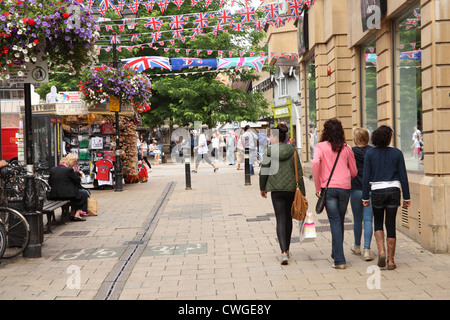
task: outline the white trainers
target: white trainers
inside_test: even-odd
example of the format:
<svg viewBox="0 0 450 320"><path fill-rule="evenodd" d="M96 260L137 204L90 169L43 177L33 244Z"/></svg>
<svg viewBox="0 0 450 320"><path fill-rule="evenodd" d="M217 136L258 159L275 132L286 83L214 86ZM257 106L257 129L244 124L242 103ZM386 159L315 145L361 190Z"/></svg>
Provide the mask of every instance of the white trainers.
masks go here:
<svg viewBox="0 0 450 320"><path fill-rule="evenodd" d="M372 253L370 249L364 249L364 260L366 261L370 261L374 260L373 254Z"/></svg>
<svg viewBox="0 0 450 320"><path fill-rule="evenodd" d="M352 247L350 248L352 252L356 255L361 255L361 250L360 246L356 246L354 243L350 246Z"/></svg>

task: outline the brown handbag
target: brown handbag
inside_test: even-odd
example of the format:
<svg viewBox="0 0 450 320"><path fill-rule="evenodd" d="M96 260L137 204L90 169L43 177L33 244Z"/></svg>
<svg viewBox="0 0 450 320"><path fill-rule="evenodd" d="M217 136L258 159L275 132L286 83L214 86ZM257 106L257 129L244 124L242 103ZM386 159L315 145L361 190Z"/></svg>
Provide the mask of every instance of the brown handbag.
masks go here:
<svg viewBox="0 0 450 320"><path fill-rule="evenodd" d="M291 214L292 218L299 221L304 220L306 213L308 209L308 202L306 198L304 197L299 188L298 170L297 165L297 152L295 149L294 154L295 173L296 179L296 188L294 200L291 209Z"/></svg>

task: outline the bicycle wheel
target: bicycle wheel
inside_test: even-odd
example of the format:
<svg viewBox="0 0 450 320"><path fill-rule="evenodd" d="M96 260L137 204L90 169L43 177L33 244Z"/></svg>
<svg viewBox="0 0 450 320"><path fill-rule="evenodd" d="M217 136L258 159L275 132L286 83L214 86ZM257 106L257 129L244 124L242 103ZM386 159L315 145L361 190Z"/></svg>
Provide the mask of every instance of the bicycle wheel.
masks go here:
<svg viewBox="0 0 450 320"><path fill-rule="evenodd" d="M10 208L2 207L0 210L0 221L5 228L6 232L6 249L3 255L3 258L12 258L17 256L23 252L26 248L28 244L29 240L30 232L30 227L27 221L23 215L19 212L15 210Z"/></svg>
<svg viewBox="0 0 450 320"><path fill-rule="evenodd" d="M5 227L0 222L0 259L2 258L7 246L7 239Z"/></svg>

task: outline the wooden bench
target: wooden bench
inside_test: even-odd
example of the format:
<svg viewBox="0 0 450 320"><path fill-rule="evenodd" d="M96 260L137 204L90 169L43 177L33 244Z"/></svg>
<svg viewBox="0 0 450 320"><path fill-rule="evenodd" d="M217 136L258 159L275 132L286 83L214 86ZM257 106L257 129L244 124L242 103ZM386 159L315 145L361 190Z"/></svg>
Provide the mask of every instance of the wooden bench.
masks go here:
<svg viewBox="0 0 450 320"><path fill-rule="evenodd" d="M51 224L52 222L56 222L55 214L55 210L59 209L60 208L62 209L61 222L59 223L64 224L69 220L70 210L70 201L68 200L61 200L57 201L49 200L45 200L43 206L42 213L47 215L47 229L44 233L49 234L47 233L52 233L51 228Z"/></svg>

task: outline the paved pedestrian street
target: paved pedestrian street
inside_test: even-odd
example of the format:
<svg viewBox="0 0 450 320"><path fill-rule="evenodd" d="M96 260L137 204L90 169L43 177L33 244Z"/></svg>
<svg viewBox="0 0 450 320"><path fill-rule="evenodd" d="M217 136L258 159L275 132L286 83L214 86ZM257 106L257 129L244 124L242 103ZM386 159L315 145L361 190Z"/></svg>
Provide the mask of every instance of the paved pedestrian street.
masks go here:
<svg viewBox="0 0 450 320"><path fill-rule="evenodd" d="M251 176L251 186L245 186L244 171L237 171L235 167L221 163L217 173L206 163L201 163L197 174L192 174L192 190L186 190L184 164L167 164L153 167L148 183L124 185L124 191L94 190L91 195L99 200L99 215L87 218L87 222L73 222L53 227L53 233L45 236L41 258L30 259L19 257L12 260L2 260L0 267L0 299L57 300L270 300L315 299L348 300L357 299L382 300L415 299L450 299L450 255L434 254L424 249L417 243L399 232L396 259L397 269L390 271L377 269L376 261L366 262L349 251L353 238L351 209L347 212L345 224L345 253L348 267L344 270L336 270L331 267L331 236L326 213L314 216L318 236L313 242L299 243L298 225L294 228L289 265L280 265L280 251L276 235L274 215L270 196L265 200L259 195L258 175ZM305 179L307 196L311 210L316 205L312 180ZM376 253L376 245L373 238L372 251ZM187 308L179 311L188 313L191 309Z"/></svg>

